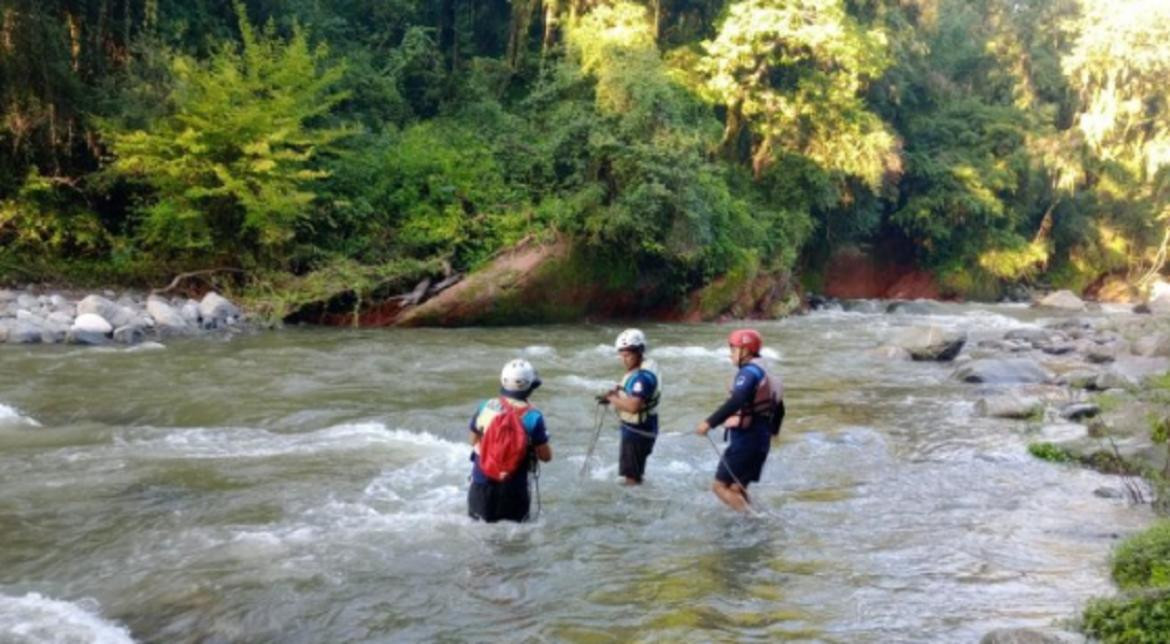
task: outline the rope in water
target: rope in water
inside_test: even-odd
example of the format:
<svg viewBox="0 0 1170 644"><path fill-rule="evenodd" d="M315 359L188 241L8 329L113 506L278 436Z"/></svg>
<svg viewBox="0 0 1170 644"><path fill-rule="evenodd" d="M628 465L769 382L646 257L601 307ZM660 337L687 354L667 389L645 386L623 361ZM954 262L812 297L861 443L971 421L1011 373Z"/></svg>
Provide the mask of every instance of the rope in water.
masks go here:
<svg viewBox="0 0 1170 644"><path fill-rule="evenodd" d="M595 432L591 442L581 469L579 473L579 478L584 476L587 470L592 458L600 436L602 428L604 424L604 419L602 411L603 404L599 402L596 407L594 416Z"/></svg>
<svg viewBox="0 0 1170 644"><path fill-rule="evenodd" d="M754 514L759 514L752 505L746 486L742 482L736 475L725 459L723 454L709 434L704 434L717 456L721 464L739 487L749 510ZM657 438L660 434L645 431L630 427L628 425L622 424L619 428L624 431L628 431L634 434L650 438ZM600 432L601 425L599 424L593 442L590 447L589 454L586 460L586 464L593 453L597 438ZM611 409L620 422L620 418L616 410ZM598 408L602 407L604 403L599 402Z"/></svg>

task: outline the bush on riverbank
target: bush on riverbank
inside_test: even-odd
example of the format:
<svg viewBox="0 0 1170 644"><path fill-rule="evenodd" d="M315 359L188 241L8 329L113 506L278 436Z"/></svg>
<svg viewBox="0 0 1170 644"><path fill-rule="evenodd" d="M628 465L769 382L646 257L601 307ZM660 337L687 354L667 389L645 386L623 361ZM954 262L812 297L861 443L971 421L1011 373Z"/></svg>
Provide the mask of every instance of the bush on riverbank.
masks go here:
<svg viewBox="0 0 1170 644"><path fill-rule="evenodd" d="M1086 607L1083 616L1083 629L1086 634L1106 642L1147 643L1153 644L1165 642L1170 629L1170 520L1163 520L1147 530L1126 540L1113 556L1112 577L1123 592L1122 597L1094 600Z"/></svg>

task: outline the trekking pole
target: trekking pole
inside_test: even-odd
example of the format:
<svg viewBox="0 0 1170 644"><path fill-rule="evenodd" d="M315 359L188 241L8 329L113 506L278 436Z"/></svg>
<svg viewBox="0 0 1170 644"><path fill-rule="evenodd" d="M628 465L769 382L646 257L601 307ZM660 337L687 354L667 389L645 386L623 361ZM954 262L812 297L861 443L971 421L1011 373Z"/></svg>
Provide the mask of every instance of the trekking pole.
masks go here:
<svg viewBox="0 0 1170 644"><path fill-rule="evenodd" d="M539 518L542 509L539 484L540 474L540 466L538 461L534 457L533 462L533 467L535 491L537 506L537 511L532 520L534 521Z"/></svg>
<svg viewBox="0 0 1170 644"><path fill-rule="evenodd" d="M587 469L590 463L599 439L604 420L602 413L602 406L605 404L599 400L595 412L595 433L591 442L581 469L579 473L579 478L584 476Z"/></svg>
<svg viewBox="0 0 1170 644"><path fill-rule="evenodd" d="M748 494L746 486L741 482L724 458L723 454L718 448L716 444L709 434L703 434L708 440L712 448L716 453L723 466L735 482L740 488L746 504L750 512L754 515L759 516L759 512L755 510Z"/></svg>

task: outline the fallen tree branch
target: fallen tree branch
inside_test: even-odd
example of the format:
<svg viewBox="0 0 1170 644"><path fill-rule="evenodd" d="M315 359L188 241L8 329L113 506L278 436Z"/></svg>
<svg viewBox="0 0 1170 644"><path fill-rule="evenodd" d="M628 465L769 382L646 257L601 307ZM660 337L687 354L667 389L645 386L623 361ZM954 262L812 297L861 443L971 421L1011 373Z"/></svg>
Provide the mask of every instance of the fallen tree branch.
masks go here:
<svg viewBox="0 0 1170 644"><path fill-rule="evenodd" d="M207 269L182 273L176 276L169 285L164 288L151 290L149 295L156 295L165 293L177 287L183 280L198 276L223 272L229 272L242 274L247 272L241 269L227 267Z"/></svg>

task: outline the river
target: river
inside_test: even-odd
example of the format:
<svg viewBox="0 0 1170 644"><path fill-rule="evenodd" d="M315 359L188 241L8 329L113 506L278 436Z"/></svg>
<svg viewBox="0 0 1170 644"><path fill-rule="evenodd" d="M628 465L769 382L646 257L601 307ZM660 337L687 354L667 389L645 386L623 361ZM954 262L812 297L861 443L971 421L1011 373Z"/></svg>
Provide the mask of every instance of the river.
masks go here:
<svg viewBox="0 0 1170 644"><path fill-rule="evenodd" d="M787 389L788 419L752 497L762 516L742 518L723 508L709 490L717 454L691 428L720 403L732 372L723 342L732 325L643 325L664 380L661 436L641 488L617 485L617 431L610 415L591 462L584 458L594 434L594 396L622 375L612 344L620 325L577 325L490 329L350 330L296 328L219 340L197 339L130 348L0 347L0 640L22 642L354 642L431 640L668 641L972 642L994 627L1047 625L1074 615L1088 598L1111 592L1106 565L1111 546L1151 521L1150 508L1094 495L1095 488L1119 485L1115 478L1030 458L1026 423L977 417L975 387L951 380L952 364L882 361L865 354L903 326L927 323L967 329L973 341L1046 321L1032 310L1010 306L946 305L938 315L922 316L823 312L757 325ZM479 400L494 394L500 366L517 355L533 361L545 383L532 399L546 414L554 457L539 477L540 517L530 524L476 524L466 518L467 422Z"/></svg>

